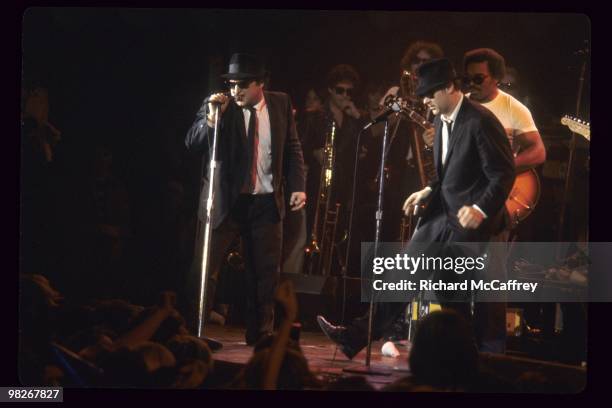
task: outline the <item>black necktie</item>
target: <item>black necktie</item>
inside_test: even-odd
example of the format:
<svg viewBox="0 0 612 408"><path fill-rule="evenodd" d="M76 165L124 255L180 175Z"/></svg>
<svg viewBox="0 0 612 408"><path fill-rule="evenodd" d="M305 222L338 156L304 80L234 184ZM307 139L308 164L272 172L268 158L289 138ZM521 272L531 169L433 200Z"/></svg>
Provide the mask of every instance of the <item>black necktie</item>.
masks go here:
<svg viewBox="0 0 612 408"><path fill-rule="evenodd" d="M451 120L447 120L449 121L445 121L446 127L447 125L447 130L450 140L450 136L452 131L452 127L453 121Z"/></svg>

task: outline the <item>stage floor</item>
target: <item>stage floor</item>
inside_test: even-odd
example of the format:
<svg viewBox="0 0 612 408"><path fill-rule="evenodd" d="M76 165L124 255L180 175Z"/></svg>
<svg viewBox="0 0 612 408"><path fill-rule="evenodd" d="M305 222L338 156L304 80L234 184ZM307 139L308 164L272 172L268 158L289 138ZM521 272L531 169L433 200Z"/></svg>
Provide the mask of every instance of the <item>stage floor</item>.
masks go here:
<svg viewBox="0 0 612 408"><path fill-rule="evenodd" d="M348 376L361 375L342 371L346 368L364 366L367 351L363 350L351 360L347 359L323 333L309 332L302 331L300 335L300 345L307 360L311 371L320 378L326 381ZM239 327L211 325L207 325L205 331L206 336L222 342L224 347L213 354L216 361L242 365L246 364L253 354L253 348L246 345L244 338L244 329ZM366 375L366 379L374 388L379 389L409 374L408 365L409 345L402 344L397 346L401 356L396 358L386 357L381 354L382 341L377 341L372 344L371 367L377 370L384 371L386 375Z"/></svg>

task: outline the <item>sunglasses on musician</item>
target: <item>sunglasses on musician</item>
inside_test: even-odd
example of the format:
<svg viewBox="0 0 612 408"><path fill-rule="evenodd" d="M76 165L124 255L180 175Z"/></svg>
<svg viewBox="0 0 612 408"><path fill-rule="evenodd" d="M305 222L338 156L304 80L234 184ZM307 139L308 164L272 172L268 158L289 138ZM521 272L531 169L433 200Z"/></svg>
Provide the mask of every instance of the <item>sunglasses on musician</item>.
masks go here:
<svg viewBox="0 0 612 408"><path fill-rule="evenodd" d="M464 76L462 80L465 85L469 85L473 83L480 86L489 75L479 74L477 74L472 76L468 76L468 75Z"/></svg>
<svg viewBox="0 0 612 408"><path fill-rule="evenodd" d="M338 95L345 95L349 96L349 97L353 95L353 88L347 88L339 86L337 86L333 88L335 93Z"/></svg>
<svg viewBox="0 0 612 408"><path fill-rule="evenodd" d="M233 80L229 80L225 81L225 85L230 89L232 89L237 86L237 87L241 89L245 89L249 87L252 82L256 80L254 79L247 79L238 81Z"/></svg>
<svg viewBox="0 0 612 408"><path fill-rule="evenodd" d="M429 58L420 58L418 56L411 60L411 65L420 65L426 62L431 60L433 58L427 57Z"/></svg>

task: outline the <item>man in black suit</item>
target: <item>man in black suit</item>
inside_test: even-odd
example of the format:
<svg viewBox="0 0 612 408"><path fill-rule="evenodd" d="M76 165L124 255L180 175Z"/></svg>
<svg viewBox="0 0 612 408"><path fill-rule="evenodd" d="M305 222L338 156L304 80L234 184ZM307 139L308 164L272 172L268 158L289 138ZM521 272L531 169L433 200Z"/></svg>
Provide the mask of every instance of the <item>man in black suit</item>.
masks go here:
<svg viewBox="0 0 612 408"><path fill-rule="evenodd" d="M225 76L232 98L222 93L211 95L204 103L186 137L185 144L188 149L204 155L204 164L210 163L210 151L216 118L213 104L218 104L220 113L217 150L217 169L214 184L215 191L213 200L211 256L206 309L210 311L222 262L230 244L239 234L242 239L243 254L246 262L247 314L246 343L252 345L273 330L273 296L279 279L282 238L282 220L285 214L283 183L289 189L291 210L296 211L304 207L306 200L302 150L297 135L290 98L285 93L264 91L265 70L261 59L248 54L233 54L229 64L229 71ZM200 200L199 217L202 222L206 222L206 199L209 180L205 174Z"/></svg>
<svg viewBox="0 0 612 408"><path fill-rule="evenodd" d="M489 110L463 97L454 69L448 59L437 59L424 63L418 70L419 83L416 93L435 114L434 159L439 180L406 198L403 208L406 213L413 211L413 207L429 201L420 223L406 250L410 255L413 243L444 242L486 242L504 227L504 204L513 184L515 175L513 158L509 143L501 124ZM322 329L329 338L338 344L346 356L352 359L367 343L367 316L356 319L347 327L333 326L320 315L318 321ZM403 303L378 303L373 322L373 338L377 339L407 305ZM452 304L455 308L467 315L467 304Z"/></svg>

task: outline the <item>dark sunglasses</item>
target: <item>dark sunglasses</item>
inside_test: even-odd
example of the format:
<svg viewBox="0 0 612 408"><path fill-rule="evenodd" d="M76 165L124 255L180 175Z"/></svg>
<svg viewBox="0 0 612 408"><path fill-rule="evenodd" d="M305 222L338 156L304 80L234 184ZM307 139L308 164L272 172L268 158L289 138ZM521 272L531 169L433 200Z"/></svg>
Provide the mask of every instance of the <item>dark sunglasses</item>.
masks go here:
<svg viewBox="0 0 612 408"><path fill-rule="evenodd" d="M422 64L432 59L430 58L422 58L416 57L410 61L412 65L418 64Z"/></svg>
<svg viewBox="0 0 612 408"><path fill-rule="evenodd" d="M234 82L228 81L230 80L225 81L226 86L230 89L232 89L236 86L237 86L242 89L244 89L248 88L250 84L254 81L256 80L252 79L246 79L240 81Z"/></svg>
<svg viewBox="0 0 612 408"><path fill-rule="evenodd" d="M477 85L481 85L484 81L490 75L479 74L477 74L473 76L467 76L467 75L463 77L463 83L466 85L470 85L472 82Z"/></svg>
<svg viewBox="0 0 612 408"><path fill-rule="evenodd" d="M353 88L346 88L338 86L334 87L334 92L339 95L343 95L345 94L348 96L352 96L353 94Z"/></svg>

